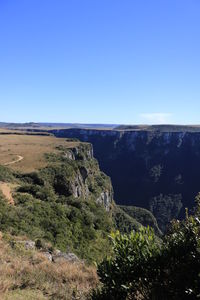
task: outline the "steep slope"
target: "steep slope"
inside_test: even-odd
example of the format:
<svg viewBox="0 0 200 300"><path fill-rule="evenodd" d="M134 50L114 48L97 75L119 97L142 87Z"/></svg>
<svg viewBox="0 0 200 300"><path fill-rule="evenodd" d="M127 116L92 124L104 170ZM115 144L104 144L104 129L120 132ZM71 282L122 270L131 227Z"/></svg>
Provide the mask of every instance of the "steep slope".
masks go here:
<svg viewBox="0 0 200 300"><path fill-rule="evenodd" d="M46 166L31 173L17 172L5 166L0 166L0 180L7 184L15 186L15 189L11 195L14 203L10 204L3 193L0 193L0 230L16 235L21 234L26 234L32 239L40 239L48 241L54 246L64 251L70 251L75 252L78 256L86 259L90 261L101 259L105 253L109 253L109 246L108 235L113 228L113 224L110 211L113 204L113 192L110 179L99 168L98 162L94 159L93 154L92 145L85 143L76 143L76 145L70 148L66 140L66 145L63 143L57 147L56 151L45 154Z"/></svg>
<svg viewBox="0 0 200 300"><path fill-rule="evenodd" d="M151 212L146 209L138 207L132 206L119 206L121 210L122 210L133 219L135 220L142 225L146 227L147 226L148 226L152 227L157 235L161 237L162 233L158 226L157 220L156 219Z"/></svg>
<svg viewBox="0 0 200 300"><path fill-rule="evenodd" d="M143 225L140 223L134 218L125 212L121 207L116 205L113 210L112 213L113 218L116 228L122 233L130 233L132 230L136 231Z"/></svg>
<svg viewBox="0 0 200 300"><path fill-rule="evenodd" d="M184 207L192 208L194 204L194 199L200 188L200 136L199 127L183 127L175 126L172 128L168 126L157 127L144 130L139 129L131 130L99 130L74 129L64 130L53 130L52 133L59 137L75 137L83 141L88 141L92 143L94 148L94 155L98 160L103 171L111 177L113 185L115 199L117 204L128 205L133 205L149 209L155 215L162 230L165 228L167 223L173 218L182 217L184 213Z"/></svg>

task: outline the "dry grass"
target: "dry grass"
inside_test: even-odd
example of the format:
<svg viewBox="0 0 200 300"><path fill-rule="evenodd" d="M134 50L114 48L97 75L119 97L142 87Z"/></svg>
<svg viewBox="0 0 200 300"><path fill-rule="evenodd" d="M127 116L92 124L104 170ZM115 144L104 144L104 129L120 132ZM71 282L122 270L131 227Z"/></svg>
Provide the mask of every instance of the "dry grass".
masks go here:
<svg viewBox="0 0 200 300"><path fill-rule="evenodd" d="M67 262L55 263L50 262L43 254L36 251L28 251L18 247L19 248L12 249L7 242L0 240L0 299L5 300L11 300L40 299L61 299L65 300L80 299L87 299L90 289L96 287L98 281L95 268L93 267L88 267L82 264L75 264Z"/></svg>
<svg viewBox="0 0 200 300"><path fill-rule="evenodd" d="M66 139L57 138L53 136L26 135L8 134L0 135L0 164L4 165L10 162L17 160L18 156L22 156L23 158L22 160L10 165L9 167L15 170L23 172L31 172L39 168L45 167L47 163L45 159L44 154L49 152L53 153L57 153L56 147L62 145L66 147L73 147L78 145L78 142L67 142Z"/></svg>

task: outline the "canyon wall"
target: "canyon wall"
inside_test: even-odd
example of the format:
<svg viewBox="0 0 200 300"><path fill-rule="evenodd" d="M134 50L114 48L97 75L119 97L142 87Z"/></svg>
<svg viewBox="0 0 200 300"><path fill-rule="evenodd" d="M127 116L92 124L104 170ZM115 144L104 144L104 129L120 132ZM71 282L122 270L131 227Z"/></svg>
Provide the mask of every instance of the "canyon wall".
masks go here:
<svg viewBox="0 0 200 300"><path fill-rule="evenodd" d="M192 208L194 205L194 198L200 190L200 132L174 131L162 131L156 130L152 131L144 130L102 130L80 129L64 129L62 130L52 130L51 133L58 137L76 138L93 144L94 152L94 156L98 159L101 169L111 177L114 190L114 198L117 204L126 205L133 205L150 209L157 219L161 229L173 218L181 217L184 213L184 207Z"/></svg>

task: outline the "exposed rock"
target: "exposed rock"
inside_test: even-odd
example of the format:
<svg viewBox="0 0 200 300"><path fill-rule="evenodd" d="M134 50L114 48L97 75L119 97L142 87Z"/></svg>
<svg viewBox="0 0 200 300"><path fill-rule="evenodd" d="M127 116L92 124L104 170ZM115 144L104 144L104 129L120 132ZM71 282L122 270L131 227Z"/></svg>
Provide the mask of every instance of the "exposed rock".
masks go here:
<svg viewBox="0 0 200 300"><path fill-rule="evenodd" d="M58 255L62 252L58 249L55 249L53 253L54 255Z"/></svg>
<svg viewBox="0 0 200 300"><path fill-rule="evenodd" d="M66 253L60 252L54 255L52 255L52 261L56 263L63 261L76 262L80 262L80 259L73 253Z"/></svg>
<svg viewBox="0 0 200 300"><path fill-rule="evenodd" d="M85 181L89 174L88 170L84 167L80 167L80 172L83 179L84 184L85 182Z"/></svg>
<svg viewBox="0 0 200 300"><path fill-rule="evenodd" d="M83 144L78 145L80 146L74 147L70 149L65 150L65 152L63 156L65 158L67 158L71 160L89 160L94 158L93 155L93 148L91 144L87 143Z"/></svg>
<svg viewBox="0 0 200 300"><path fill-rule="evenodd" d="M88 143L89 144L81 144L77 147L71 149L71 150L73 154L74 159L77 160L88 160L93 159L93 149L92 145Z"/></svg>
<svg viewBox="0 0 200 300"><path fill-rule="evenodd" d="M75 198L81 198L86 199L92 196L96 198L96 202L104 206L107 211L110 210L113 199L113 191L111 182L109 177L100 171L98 163L93 156L93 148L91 144L87 143L82 143L78 146L70 149L65 150L64 158L77 161L77 166L75 162L73 163L70 162L70 168L73 168L71 177L66 176L65 182L60 182L60 178L56 178L56 184L55 188L56 192L62 195L67 196L72 196ZM68 163L66 160L66 165Z"/></svg>
<svg viewBox="0 0 200 300"><path fill-rule="evenodd" d="M26 241L25 243L25 247L27 250L30 249L35 249L35 242L30 240L31 241Z"/></svg>
<svg viewBox="0 0 200 300"><path fill-rule="evenodd" d="M52 254L48 252L42 252L43 255L50 261L52 261Z"/></svg>
<svg viewBox="0 0 200 300"><path fill-rule="evenodd" d="M64 158L67 158L71 160L75 160L75 157L72 151L70 150L69 149L66 153L65 151Z"/></svg>
<svg viewBox="0 0 200 300"><path fill-rule="evenodd" d="M74 178L73 182L71 182L72 195L76 198L80 197L80 196L84 195L84 187L82 179L82 178L79 174Z"/></svg>
<svg viewBox="0 0 200 300"><path fill-rule="evenodd" d="M22 244L25 248L27 250L31 250L35 249L35 242L30 240L26 241L16 241L17 244Z"/></svg>
<svg viewBox="0 0 200 300"><path fill-rule="evenodd" d="M106 211L109 211L110 209L111 204L113 200L113 198L112 193L107 191L103 191L100 195L99 198L97 198L96 202L101 204L105 207Z"/></svg>

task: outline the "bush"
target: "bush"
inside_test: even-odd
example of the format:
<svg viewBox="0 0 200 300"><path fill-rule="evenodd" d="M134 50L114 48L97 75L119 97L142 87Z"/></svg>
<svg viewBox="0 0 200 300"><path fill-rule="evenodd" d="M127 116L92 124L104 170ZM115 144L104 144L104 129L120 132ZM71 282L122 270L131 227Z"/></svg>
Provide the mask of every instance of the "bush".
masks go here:
<svg viewBox="0 0 200 300"><path fill-rule="evenodd" d="M111 184L109 178L100 171L97 161L93 159L89 159L88 146L85 150L80 148L80 155L83 151L84 160L71 160L66 158L64 152L49 154L51 156L46 167L35 172L25 174L15 173L4 167L0 168L0 178L14 182L18 184L14 197L15 205L9 205L2 195L0 195L0 230L9 232L15 235L22 235L26 234L32 240L38 239L45 242L48 241L55 247L64 252L69 251L76 253L76 255L89 261L100 260L109 252L110 244L108 236L113 225L111 216L102 205L96 203L96 201L102 191L111 190ZM87 187L91 181L95 189L95 193L89 192ZM76 192L77 186L81 191L78 198Z"/></svg>
<svg viewBox="0 0 200 300"><path fill-rule="evenodd" d="M9 205L0 193L0 230L9 232L15 235L22 235L26 234L30 239L37 239L43 241L48 241L57 248L65 252L67 250L75 253L81 258L87 259L89 261L97 260L98 262L107 253L110 245L107 237L111 229L112 224L111 219L103 207L100 206L91 200L86 201L78 199L73 202L74 206L68 205L53 201L45 201L35 198L29 194L23 194L18 192L15 198L16 201L15 206ZM100 224L97 229L96 222Z"/></svg>
<svg viewBox="0 0 200 300"><path fill-rule="evenodd" d="M38 239L35 241L35 245L37 249L42 249L44 245L44 243L40 240L42 239Z"/></svg>
<svg viewBox="0 0 200 300"><path fill-rule="evenodd" d="M14 177L11 170L8 168L4 166L0 165L0 181L1 181L5 182L3 181L9 182L14 180Z"/></svg>
<svg viewBox="0 0 200 300"><path fill-rule="evenodd" d="M161 245L158 244L153 231L148 228L140 228L139 232L133 232L129 235L122 235L118 233L112 237L113 245L113 257L105 259L98 267L98 274L103 285L101 289L94 291L91 299L117 300L134 299L138 299L173 300L196 299L200 298L200 203L200 195L197 199L198 205L194 216L190 216L186 215L186 220L182 221L173 221L170 230L163 240Z"/></svg>
<svg viewBox="0 0 200 300"><path fill-rule="evenodd" d="M118 232L112 236L113 248L113 257L104 260L98 267L98 274L103 285L102 291L94 292L93 299L105 299L122 300L133 295L137 295L138 292L142 292L145 287L145 283L140 278L145 277L146 267L151 258L159 254L160 250L159 246L156 241L156 237L152 229L141 227L138 232L132 232L128 235L123 235ZM132 299L137 299L133 297Z"/></svg>

